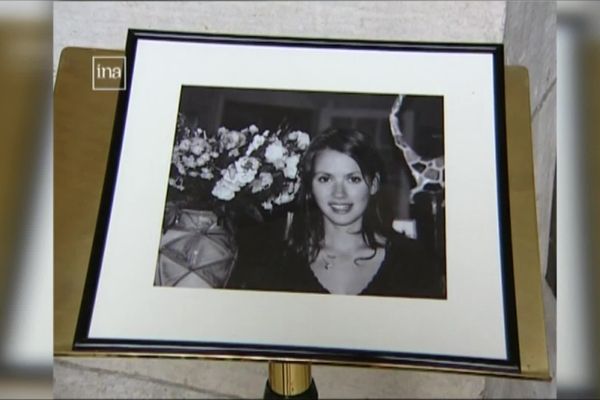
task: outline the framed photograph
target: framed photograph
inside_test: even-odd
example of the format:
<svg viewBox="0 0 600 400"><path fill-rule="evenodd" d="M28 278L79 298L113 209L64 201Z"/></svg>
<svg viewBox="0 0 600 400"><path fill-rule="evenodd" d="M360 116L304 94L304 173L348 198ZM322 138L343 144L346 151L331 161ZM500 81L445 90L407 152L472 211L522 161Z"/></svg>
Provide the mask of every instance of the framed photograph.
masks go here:
<svg viewBox="0 0 600 400"><path fill-rule="evenodd" d="M506 155L503 48L498 44L401 43L233 36L130 30L126 50L126 78L119 99L101 206L74 345L78 349L175 353L443 368L501 373L520 372L511 246Z"/></svg>

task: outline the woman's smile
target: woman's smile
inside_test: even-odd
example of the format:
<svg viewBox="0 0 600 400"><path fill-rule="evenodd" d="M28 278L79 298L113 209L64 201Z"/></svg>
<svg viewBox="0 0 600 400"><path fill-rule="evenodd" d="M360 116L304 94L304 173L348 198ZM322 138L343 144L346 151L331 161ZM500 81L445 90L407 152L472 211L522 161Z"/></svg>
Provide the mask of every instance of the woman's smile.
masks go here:
<svg viewBox="0 0 600 400"><path fill-rule="evenodd" d="M372 193L370 185L365 181L361 169L354 159L343 153L334 150L326 149L317 154L314 164L314 176L312 180L312 192L316 203L323 214L326 222L338 226L351 227L359 231L362 226L362 219Z"/></svg>
<svg viewBox="0 0 600 400"><path fill-rule="evenodd" d="M329 203L329 206L333 211L334 212L338 214L346 214L350 212L353 206L351 203Z"/></svg>

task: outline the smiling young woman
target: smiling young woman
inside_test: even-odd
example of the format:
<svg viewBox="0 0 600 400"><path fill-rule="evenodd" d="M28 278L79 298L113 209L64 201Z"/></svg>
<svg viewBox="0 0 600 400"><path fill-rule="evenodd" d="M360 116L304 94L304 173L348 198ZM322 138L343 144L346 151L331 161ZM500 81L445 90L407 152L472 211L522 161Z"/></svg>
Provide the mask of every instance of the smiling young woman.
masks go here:
<svg viewBox="0 0 600 400"><path fill-rule="evenodd" d="M384 221L381 213L383 188L386 183L386 172L380 156L365 134L357 130L331 128L313 138L300 164L301 188L297 197L298 203L290 229L290 235L283 258L276 267L279 273L280 290L340 294L351 294L445 298L445 289L441 279L432 270L432 262L419 243L391 230L391 221Z"/></svg>

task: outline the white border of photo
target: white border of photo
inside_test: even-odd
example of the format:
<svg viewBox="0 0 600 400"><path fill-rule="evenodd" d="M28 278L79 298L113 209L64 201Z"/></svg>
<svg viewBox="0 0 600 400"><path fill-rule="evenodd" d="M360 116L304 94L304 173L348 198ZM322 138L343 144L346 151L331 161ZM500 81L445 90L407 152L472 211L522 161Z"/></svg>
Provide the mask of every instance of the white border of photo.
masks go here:
<svg viewBox="0 0 600 400"><path fill-rule="evenodd" d="M499 225L494 80L494 59L491 53L431 52L225 44L138 39L122 146L113 203L89 333L91 339L116 339L227 343L394 352L505 360L507 356ZM349 296L234 290L215 290L157 287L153 285L181 89L183 85L220 87L391 94L439 95L444 97L444 110L447 300L364 296Z"/></svg>

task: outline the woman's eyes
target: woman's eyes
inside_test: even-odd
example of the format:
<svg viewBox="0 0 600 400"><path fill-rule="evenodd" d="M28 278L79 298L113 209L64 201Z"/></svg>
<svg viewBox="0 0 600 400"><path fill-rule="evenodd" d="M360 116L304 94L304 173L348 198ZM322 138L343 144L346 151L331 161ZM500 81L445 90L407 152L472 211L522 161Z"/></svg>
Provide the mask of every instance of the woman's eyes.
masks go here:
<svg viewBox="0 0 600 400"><path fill-rule="evenodd" d="M363 182L363 180L361 176L356 175L352 175L346 178L349 182L355 184L357 184ZM316 178L317 182L322 183L326 183L332 181L332 177L325 175L321 175Z"/></svg>

